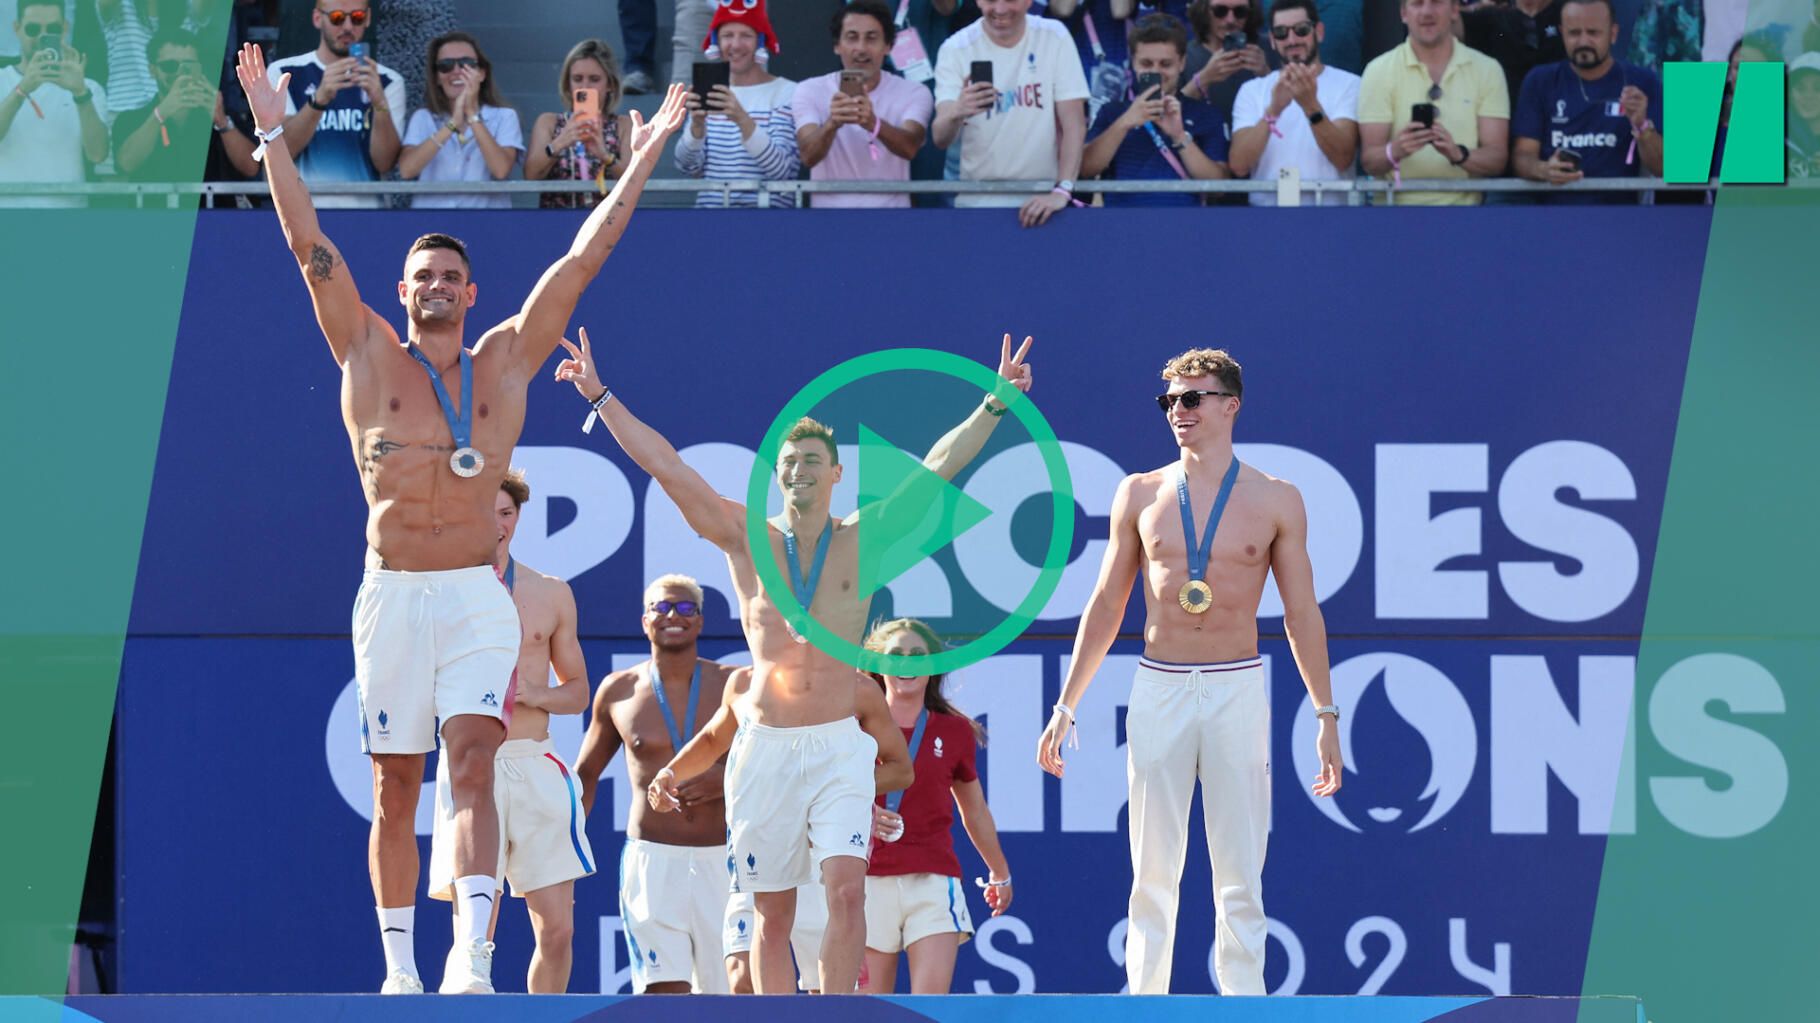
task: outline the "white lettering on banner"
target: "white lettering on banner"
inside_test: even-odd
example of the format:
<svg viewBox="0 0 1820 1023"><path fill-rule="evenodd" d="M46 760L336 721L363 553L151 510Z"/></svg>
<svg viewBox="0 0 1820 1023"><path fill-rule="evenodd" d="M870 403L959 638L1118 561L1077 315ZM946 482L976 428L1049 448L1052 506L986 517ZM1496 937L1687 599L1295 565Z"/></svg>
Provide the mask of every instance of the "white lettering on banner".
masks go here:
<svg viewBox="0 0 1820 1023"><path fill-rule="evenodd" d="M607 560L620 549L630 533L635 506L631 486L623 472L607 458L584 448L520 446L512 454L512 464L524 470L533 495L520 512L520 523L514 539L513 554L526 564L563 579L570 579ZM575 518L552 535L548 529L550 501L554 498L566 498L575 504Z"/></svg>
<svg viewBox="0 0 1820 1023"><path fill-rule="evenodd" d="M1712 838L1738 838L1764 827L1778 815L1788 793L1789 771L1782 752L1770 738L1741 725L1709 715L1706 708L1713 702L1721 702L1732 715L1785 713L1784 693L1774 676L1760 664L1735 654L1715 652L1688 657L1666 670L1649 697L1648 716L1651 729L1664 751L1697 767L1730 776L1730 784L1718 789L1704 776L1653 777L1649 785L1657 807L1666 819L1687 833Z"/></svg>
<svg viewBox="0 0 1820 1023"><path fill-rule="evenodd" d="M997 948L995 940L1000 932L1009 932L1012 940L1019 945L1030 946L1034 944L1034 937L1028 925L1018 917L1007 915L988 919L978 927L973 944L980 959L987 965L1004 971L1016 979L1016 987L1009 993L1028 994L1036 991L1035 975L1028 963ZM987 979L974 980L975 994L991 994L1000 993Z"/></svg>
<svg viewBox="0 0 1820 1023"><path fill-rule="evenodd" d="M1386 938L1388 946L1384 955L1357 990L1358 995L1376 995L1404 960L1408 945L1406 934L1398 922L1382 916L1368 916L1358 920L1349 928L1344 939L1345 953L1354 967L1363 967L1367 958L1363 940L1367 935L1376 934Z"/></svg>
<svg viewBox="0 0 1820 1023"><path fill-rule="evenodd" d="M1051 493L1048 473L1039 447L1031 441L1004 450L986 461L969 478L963 490L995 513L952 542L957 562L966 579L981 596L1003 611L1013 611L1037 583L1041 568L1024 560L1013 546L1012 524L1015 510L1032 497ZM1125 474L1118 464L1097 450L1071 441L1060 444L1073 482L1074 500L1091 517L1107 517L1114 493ZM1064 568L1055 591L1037 615L1038 619L1066 619L1078 617L1096 581L1107 544L1103 537L1089 538L1080 554Z"/></svg>
<svg viewBox="0 0 1820 1023"><path fill-rule="evenodd" d="M980 753L985 762L988 803L1000 832L1040 832L1045 830L1043 788L1044 773L1034 767L1031 755L1047 719L1043 712L1043 657L1039 654L999 654L950 675L943 683L951 700L966 713L982 721L991 739Z"/></svg>
<svg viewBox="0 0 1820 1023"><path fill-rule="evenodd" d="M1369 653L1335 664L1331 671L1334 702L1344 708L1358 708L1367 688L1381 676L1390 708L1421 735L1430 751L1431 774L1418 799L1434 799L1426 815L1407 830L1420 831L1446 815L1460 799L1470 782L1477 759L1477 731L1471 710L1455 684L1438 669L1416 658L1397 653ZM1320 773L1315 744L1318 727L1312 704L1301 700L1292 730L1292 755L1298 778L1313 778ZM1356 774L1370 766L1358 763L1354 739L1359 713L1342 714L1339 724L1345 769ZM1358 832L1362 829L1348 818L1335 799L1314 796L1307 788L1298 786L1325 816L1349 830ZM1403 816L1402 807L1372 807L1366 811L1378 823L1392 823ZM1377 727L1368 720L1364 728Z"/></svg>
<svg viewBox="0 0 1820 1023"><path fill-rule="evenodd" d="M1467 921L1463 918L1449 918L1449 959L1456 972L1466 980L1486 986L1492 995L1508 996L1512 993L1511 972L1511 946L1505 942L1493 943L1494 966L1489 970L1472 961L1467 950Z"/></svg>
<svg viewBox="0 0 1820 1023"><path fill-rule="evenodd" d="M624 968L618 965L624 945L622 916L614 915L604 915L599 918L599 959L597 975L600 979L598 994L631 994L631 971L629 963Z"/></svg>
<svg viewBox="0 0 1820 1023"><path fill-rule="evenodd" d="M1452 558L1482 553L1481 511L1477 508L1459 508L1431 516L1432 494L1444 492L1483 492L1487 487L1487 446L1482 444L1379 444L1376 450L1376 606L1379 619L1486 619L1488 612L1486 573L1480 570L1442 570L1438 567Z"/></svg>
<svg viewBox="0 0 1820 1023"><path fill-rule="evenodd" d="M1565 148L1574 149L1581 149L1597 147L1606 148L1615 148L1619 143L1618 136L1614 133L1591 132L1570 134L1554 128L1551 132L1551 146L1555 149Z"/></svg>
<svg viewBox="0 0 1820 1023"><path fill-rule="evenodd" d="M1361 555L1364 534L1363 515L1356 496L1342 474L1324 459L1297 448L1274 444L1248 443L1234 445L1235 455L1261 471L1294 484L1302 495L1307 517L1307 550L1312 566L1317 600L1323 601L1334 595L1352 576ZM1259 618L1281 617L1284 608L1272 573L1268 575L1258 611Z"/></svg>
<svg viewBox="0 0 1820 1023"><path fill-rule="evenodd" d="M1595 620L1615 610L1631 593L1640 575L1637 543L1620 524L1604 516L1557 501L1556 494L1563 489L1574 489L1582 501L1636 500L1636 484L1624 461L1600 446L1578 441L1557 441L1537 445L1518 456L1505 471L1498 489L1498 511L1509 533L1532 546L1576 560L1579 569L1571 574L1559 572L1554 561L1500 562L1499 577L1511 599L1530 614L1548 621L1579 622Z"/></svg>
<svg viewBox="0 0 1820 1023"><path fill-rule="evenodd" d="M1627 656L1583 656L1578 659L1578 721L1569 713L1542 656L1493 655L1490 670L1491 720L1491 827L1494 834L1547 834L1550 771L1578 801L1578 832L1583 835L1632 833L1635 829L1635 745L1626 741L1634 695L1635 659Z"/></svg>

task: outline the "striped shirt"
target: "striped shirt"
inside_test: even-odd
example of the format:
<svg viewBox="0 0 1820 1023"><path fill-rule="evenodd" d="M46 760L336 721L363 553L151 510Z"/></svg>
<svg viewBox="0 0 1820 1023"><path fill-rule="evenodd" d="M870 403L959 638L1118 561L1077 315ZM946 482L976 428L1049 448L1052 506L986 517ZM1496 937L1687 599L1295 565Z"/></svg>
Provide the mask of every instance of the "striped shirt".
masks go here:
<svg viewBox="0 0 1820 1023"><path fill-rule="evenodd" d="M143 19L132 0L121 0L112 19L103 18L103 33L109 71L106 87L116 113L139 108L157 99L158 89L149 67L147 45L151 37L151 28Z"/></svg>
<svg viewBox="0 0 1820 1023"><path fill-rule="evenodd" d="M799 175L800 163L791 105L796 83L781 77L762 84L733 87L733 92L756 125L750 138L743 138L738 127L724 115L708 115L704 138L698 139L685 127L676 148L676 165L685 174L695 178L793 180ZM757 193L736 191L727 196L716 190L699 193L696 207L756 207ZM771 193L769 204L774 207L793 207L796 199L793 194Z"/></svg>

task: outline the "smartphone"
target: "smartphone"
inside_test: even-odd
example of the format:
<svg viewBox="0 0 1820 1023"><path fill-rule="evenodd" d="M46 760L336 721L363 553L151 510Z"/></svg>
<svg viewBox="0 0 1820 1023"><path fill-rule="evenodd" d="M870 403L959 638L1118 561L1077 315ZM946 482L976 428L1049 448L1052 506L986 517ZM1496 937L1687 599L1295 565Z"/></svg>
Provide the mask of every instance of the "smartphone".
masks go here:
<svg viewBox="0 0 1820 1023"><path fill-rule="evenodd" d="M595 90L587 88L579 88L574 91L572 110L574 120L596 120L599 115L598 105L599 101Z"/></svg>
<svg viewBox="0 0 1820 1023"><path fill-rule="evenodd" d="M1165 98L1160 90L1162 83L1162 74L1155 72L1143 72L1136 75L1133 97L1141 97L1149 90L1153 88L1160 89L1155 99Z"/></svg>
<svg viewBox="0 0 1820 1023"><path fill-rule="evenodd" d="M1223 51L1241 51L1248 45L1248 39L1243 33L1235 32L1223 36L1221 47Z"/></svg>
<svg viewBox="0 0 1820 1023"><path fill-rule="evenodd" d="M1581 169L1581 154L1572 150L1562 148L1555 151L1555 156L1561 161L1568 164L1571 170L1577 171Z"/></svg>
<svg viewBox="0 0 1820 1023"><path fill-rule="evenodd" d="M969 82L974 83L993 84L993 63L989 61L981 61L977 60L972 62L969 74Z"/></svg>
<svg viewBox="0 0 1820 1023"><path fill-rule="evenodd" d="M698 96L705 107L712 90L716 85L730 87L730 65L722 60L713 62L697 62L692 67L692 91Z"/></svg>
<svg viewBox="0 0 1820 1023"><path fill-rule="evenodd" d="M1436 120L1437 109L1434 103L1425 103L1412 104L1412 121L1428 129L1432 129Z"/></svg>
<svg viewBox="0 0 1820 1023"><path fill-rule="evenodd" d="M858 97L864 95L865 91L864 81L866 72L859 70L844 69L840 72L839 89L841 93L853 97Z"/></svg>
<svg viewBox="0 0 1820 1023"><path fill-rule="evenodd" d="M370 59L370 45L365 42L355 42L349 45L349 56L364 63Z"/></svg>

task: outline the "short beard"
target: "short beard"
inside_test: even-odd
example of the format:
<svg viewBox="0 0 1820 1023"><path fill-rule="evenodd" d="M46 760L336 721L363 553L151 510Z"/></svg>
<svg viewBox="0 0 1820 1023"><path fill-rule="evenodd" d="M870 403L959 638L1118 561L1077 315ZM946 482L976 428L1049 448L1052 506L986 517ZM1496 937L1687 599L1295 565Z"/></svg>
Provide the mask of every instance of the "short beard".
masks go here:
<svg viewBox="0 0 1820 1023"><path fill-rule="evenodd" d="M1607 57L1589 48L1576 49L1570 56L1575 67L1588 68L1595 67L1604 62ZM1583 55L1591 55L1591 60L1584 60Z"/></svg>
<svg viewBox="0 0 1820 1023"><path fill-rule="evenodd" d="M338 46L336 42L329 38L325 38L324 43L334 55L344 58L349 56L350 51L348 47L344 46Z"/></svg>

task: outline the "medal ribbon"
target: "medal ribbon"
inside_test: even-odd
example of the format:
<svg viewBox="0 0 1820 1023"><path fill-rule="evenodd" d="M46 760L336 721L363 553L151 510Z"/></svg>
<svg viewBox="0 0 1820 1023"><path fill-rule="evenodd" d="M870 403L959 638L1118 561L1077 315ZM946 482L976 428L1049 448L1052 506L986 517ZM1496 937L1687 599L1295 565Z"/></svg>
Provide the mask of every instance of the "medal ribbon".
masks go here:
<svg viewBox="0 0 1820 1023"><path fill-rule="evenodd" d="M470 355L464 348L460 353L462 405L458 416L440 375L427 358L415 345L407 345L407 350L426 370L435 393L450 427L454 445L458 450L470 447L472 415L472 363Z"/></svg>
<svg viewBox="0 0 1820 1023"><path fill-rule="evenodd" d="M908 745L910 757L913 769L928 719L928 712L926 706L919 714ZM885 807L889 812L897 813L907 789L887 793Z"/></svg>
<svg viewBox="0 0 1820 1023"><path fill-rule="evenodd" d="M654 661L647 663L647 677L651 684L667 730L673 742L673 750L680 751L688 737L694 734L701 687L701 666L698 658L690 683L689 694L683 732L678 732L674 716L669 704L662 681L655 668Z"/></svg>
<svg viewBox="0 0 1820 1023"><path fill-rule="evenodd" d="M809 617L809 610L824 567L834 528L831 521L825 525L817 546L806 580L803 575L799 555L799 550L794 531L787 528L783 531L792 591L805 619Z"/></svg>
<svg viewBox="0 0 1820 1023"><path fill-rule="evenodd" d="M1195 582L1203 579L1216 530L1238 474L1239 464L1235 455L1225 475L1208 520L1205 536L1197 542L1185 470L1178 472L1177 491L1185 538L1189 547L1188 558L1190 579Z"/></svg>

